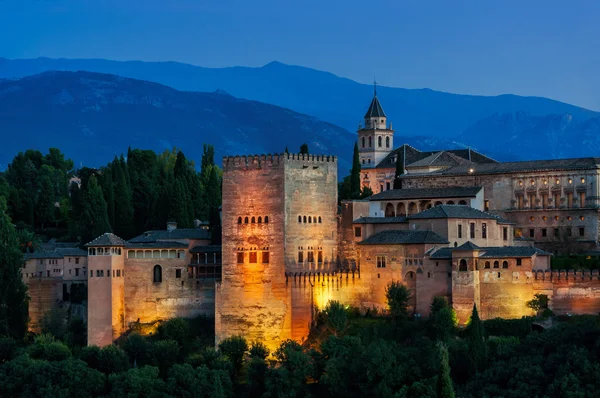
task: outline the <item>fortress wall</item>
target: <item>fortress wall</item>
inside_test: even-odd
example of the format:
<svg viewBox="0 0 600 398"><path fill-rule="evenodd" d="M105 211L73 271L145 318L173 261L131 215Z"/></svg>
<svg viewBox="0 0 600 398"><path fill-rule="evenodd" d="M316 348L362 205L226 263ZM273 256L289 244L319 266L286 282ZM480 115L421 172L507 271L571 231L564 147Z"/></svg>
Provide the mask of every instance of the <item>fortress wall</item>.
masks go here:
<svg viewBox="0 0 600 398"><path fill-rule="evenodd" d="M36 332L40 332L41 322L45 314L49 312L52 308L57 307L59 302L62 298L62 280L58 279L45 279L29 278L25 280L25 282L28 288L28 293L31 299L29 303L29 315L30 319L29 326L29 330Z"/></svg>
<svg viewBox="0 0 600 398"><path fill-rule="evenodd" d="M532 299L534 293L533 282L534 276L531 271L517 269L511 265L510 269L488 269L480 270L480 300L481 304L478 308L481 319L490 319L498 317L505 318L518 318L533 315L533 311L525 306L526 302Z"/></svg>
<svg viewBox="0 0 600 398"><path fill-rule="evenodd" d="M600 275L598 270L589 271L573 270L564 270L560 271L540 271L535 274L534 289L534 293L546 294L550 299L549 306L557 315L568 314L596 314L600 312Z"/></svg>
<svg viewBox="0 0 600 398"><path fill-rule="evenodd" d="M125 325L129 326L133 322L149 323L159 320L163 320L175 317L194 317L200 315L212 316L214 312L214 280L204 280L189 278L186 259L168 259L162 258L158 259L140 259L130 258L126 260L124 293L125 297ZM153 283L153 270L155 265L160 265L162 269L162 283ZM178 269L181 273L181 278L175 277Z"/></svg>
<svg viewBox="0 0 600 398"><path fill-rule="evenodd" d="M292 312L291 307L291 297L286 286L283 236L285 227L284 198L284 155L260 156L224 158L222 222L222 281L216 285L215 300L215 331L217 344L225 338L236 335L242 335L250 342L257 340L262 341L271 349L277 348L283 340L291 337ZM269 224L238 224L238 217L269 217ZM264 264L259 257L256 263L250 263L250 252L261 252L268 248L269 262ZM238 263L238 253L244 261Z"/></svg>
<svg viewBox="0 0 600 398"><path fill-rule="evenodd" d="M285 158L284 193L284 203L285 235L284 249L286 272L331 272L336 269L338 232L337 207L337 161L334 157L312 156L303 156L295 154L290 154ZM304 260L303 264L298 263L298 251L304 252ZM309 263L309 252L314 253L314 261ZM322 260L319 264L318 257L318 252L322 252Z"/></svg>

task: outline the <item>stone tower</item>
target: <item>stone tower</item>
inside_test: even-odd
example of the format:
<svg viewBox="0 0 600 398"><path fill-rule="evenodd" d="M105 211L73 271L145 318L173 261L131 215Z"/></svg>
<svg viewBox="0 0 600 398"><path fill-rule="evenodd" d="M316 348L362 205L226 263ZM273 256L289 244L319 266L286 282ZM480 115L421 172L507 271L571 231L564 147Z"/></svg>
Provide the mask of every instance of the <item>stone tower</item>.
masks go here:
<svg viewBox="0 0 600 398"><path fill-rule="evenodd" d="M294 328L306 329L310 316L293 317L294 299L287 278L292 273L319 273L334 268L336 256L337 162L336 157L290 154L228 157L223 159L222 251L222 282L216 286L215 330L217 342L234 335L242 335L249 341L262 341L271 349L277 348L283 340L295 337ZM293 319L302 319L302 325L294 325Z"/></svg>
<svg viewBox="0 0 600 398"><path fill-rule="evenodd" d="M88 252L88 297L92 299L88 300L88 345L106 346L112 344L115 339L122 335L125 329L124 320L124 262L126 242L114 234L106 233L87 244Z"/></svg>
<svg viewBox="0 0 600 398"><path fill-rule="evenodd" d="M390 122L389 129L386 115L377 96L377 87L375 83L374 88L374 95L370 105L364 117L364 126L359 125L358 134L358 143L360 160L362 168L374 167L390 153L393 149L393 139L394 133Z"/></svg>

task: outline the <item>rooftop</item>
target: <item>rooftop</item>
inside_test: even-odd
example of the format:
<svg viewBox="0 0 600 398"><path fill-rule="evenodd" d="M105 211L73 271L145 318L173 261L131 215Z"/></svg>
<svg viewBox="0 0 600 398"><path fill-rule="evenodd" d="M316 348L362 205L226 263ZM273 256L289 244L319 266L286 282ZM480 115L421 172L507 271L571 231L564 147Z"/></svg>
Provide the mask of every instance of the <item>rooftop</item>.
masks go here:
<svg viewBox="0 0 600 398"><path fill-rule="evenodd" d="M85 245L86 247L103 246L126 246L129 244L124 240L116 235L112 233L105 233L101 235Z"/></svg>
<svg viewBox="0 0 600 398"><path fill-rule="evenodd" d="M360 242L361 245L377 245L400 244L448 244L449 242L443 237L433 231L425 230L402 231L396 230L388 230L379 232Z"/></svg>
<svg viewBox="0 0 600 398"><path fill-rule="evenodd" d="M407 144L405 144L390 152L375 168L379 168L386 169L395 168L395 159L397 158L407 166L437 154L442 157L441 152L455 156L453 157L454 161L458 161L457 158L461 158L469 164L474 164L478 165L483 164L493 164L498 163L497 161L472 149L458 149L438 151L429 151L423 152ZM447 159L445 154L440 161Z"/></svg>
<svg viewBox="0 0 600 398"><path fill-rule="evenodd" d="M211 239L211 234L210 230L197 228L177 228L172 230L153 230L147 231L140 235L129 240L130 243L147 243L159 241L189 239L197 239L206 240Z"/></svg>
<svg viewBox="0 0 600 398"><path fill-rule="evenodd" d="M170 241L159 241L157 242L147 242L133 243L129 242L126 246L130 249L134 249L138 248L143 249L161 249L182 248L186 248L189 246L185 243Z"/></svg>
<svg viewBox="0 0 600 398"><path fill-rule="evenodd" d="M379 101L377 96L376 92L369 107L364 117L366 119L376 117L386 117L386 116Z"/></svg>
<svg viewBox="0 0 600 398"><path fill-rule="evenodd" d="M487 219L492 219L502 222L506 221L499 217L486 212L481 211L465 205L450 205L444 204L436 206L413 215L408 216L408 219Z"/></svg>
<svg viewBox="0 0 600 398"><path fill-rule="evenodd" d="M442 198L475 197L482 189L482 187L449 187L447 188L433 188L411 189L397 189L385 191L376 194L369 197L369 201L395 200L414 199L429 199Z"/></svg>
<svg viewBox="0 0 600 398"><path fill-rule="evenodd" d="M404 223L409 220L405 217L401 216L399 217L360 217L353 221L353 223L358 224L387 224Z"/></svg>
<svg viewBox="0 0 600 398"><path fill-rule="evenodd" d="M190 250L190 253L208 253L221 252L222 250L222 246L220 245L198 245L200 246L196 246Z"/></svg>
<svg viewBox="0 0 600 398"><path fill-rule="evenodd" d="M481 247L477 249L480 253L479 258L520 258L531 257L535 255L550 256L551 254L540 249L533 247L509 246L504 247ZM434 251L430 256L431 259L452 259L452 252L456 250L461 251L460 247L457 248L445 247Z"/></svg>

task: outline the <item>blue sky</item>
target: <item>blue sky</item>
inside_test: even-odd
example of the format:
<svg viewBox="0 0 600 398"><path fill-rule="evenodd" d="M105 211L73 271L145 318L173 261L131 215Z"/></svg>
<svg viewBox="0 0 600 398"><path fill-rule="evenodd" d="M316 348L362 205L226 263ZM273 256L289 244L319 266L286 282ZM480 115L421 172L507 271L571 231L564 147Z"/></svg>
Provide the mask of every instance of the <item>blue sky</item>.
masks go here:
<svg viewBox="0 0 600 398"><path fill-rule="evenodd" d="M549 97L600 111L600 0L558 0L391 0L387 1L295 0L96 0L0 0L0 57L14 58L53 57L161 61L170 60L211 67L240 65L261 66L273 60L325 70L361 82L371 82L374 75L382 85L412 88L426 87L449 92L490 95L509 93Z"/></svg>

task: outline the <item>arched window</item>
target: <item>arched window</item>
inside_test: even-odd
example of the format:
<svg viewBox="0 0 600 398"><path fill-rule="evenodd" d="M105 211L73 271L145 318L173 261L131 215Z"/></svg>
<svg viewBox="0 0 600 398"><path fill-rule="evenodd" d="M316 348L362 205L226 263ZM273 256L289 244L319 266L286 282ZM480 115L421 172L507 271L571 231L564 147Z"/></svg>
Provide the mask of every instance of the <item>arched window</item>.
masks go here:
<svg viewBox="0 0 600 398"><path fill-rule="evenodd" d="M367 146L372 147L372 137L369 136L368 139L368 143L369 145Z"/></svg>
<svg viewBox="0 0 600 398"><path fill-rule="evenodd" d="M388 137L386 137L386 148L389 148L390 146L390 138Z"/></svg>
<svg viewBox="0 0 600 398"><path fill-rule="evenodd" d="M444 204L440 201L436 201L435 204L435 206L438 206Z"/></svg>
<svg viewBox="0 0 600 398"><path fill-rule="evenodd" d="M153 282L156 283L161 283L162 281L162 267L159 265L155 265L153 269Z"/></svg>
<svg viewBox="0 0 600 398"><path fill-rule="evenodd" d="M365 148L365 137L362 137L362 148Z"/></svg>
<svg viewBox="0 0 600 398"><path fill-rule="evenodd" d="M384 217L394 217L395 215L395 209L393 204L391 203L389 203L386 205Z"/></svg>
<svg viewBox="0 0 600 398"><path fill-rule="evenodd" d="M503 261L502 268L508 268L508 263L507 261Z"/></svg>
<svg viewBox="0 0 600 398"><path fill-rule="evenodd" d="M303 222L306 223L307 223L307 216L304 216L303 218Z"/></svg>
<svg viewBox="0 0 600 398"><path fill-rule="evenodd" d="M269 217L267 216L265 216L264 221L265 223L269 223Z"/></svg>
<svg viewBox="0 0 600 398"><path fill-rule="evenodd" d="M363 158L362 160L362 164L365 164L365 159Z"/></svg>
<svg viewBox="0 0 600 398"><path fill-rule="evenodd" d="M490 267L490 262L488 261L486 261L484 267L485 269L489 269Z"/></svg>
<svg viewBox="0 0 600 398"><path fill-rule="evenodd" d="M461 200L460 202L459 200L459 205L467 205L467 202L465 200Z"/></svg>
<svg viewBox="0 0 600 398"><path fill-rule="evenodd" d="M238 217L238 224L242 224L242 217Z"/></svg>
<svg viewBox="0 0 600 398"><path fill-rule="evenodd" d="M322 219L320 215L318 218L318 223L322 223Z"/></svg>
<svg viewBox="0 0 600 398"><path fill-rule="evenodd" d="M302 216L299 215L298 218L298 222L301 223L302 223Z"/></svg>
<svg viewBox="0 0 600 398"><path fill-rule="evenodd" d="M493 267L495 268L499 268L499 263L498 261L494 261Z"/></svg>
<svg viewBox="0 0 600 398"><path fill-rule="evenodd" d="M308 216L308 223L312 223L312 219L311 216Z"/></svg>
<svg viewBox="0 0 600 398"><path fill-rule="evenodd" d="M255 221L255 217L253 216L251 219L251 223L253 223L254 225Z"/></svg>
<svg viewBox="0 0 600 398"><path fill-rule="evenodd" d="M380 135L378 138L378 147L382 147L382 138Z"/></svg>
<svg viewBox="0 0 600 398"><path fill-rule="evenodd" d="M258 221L259 224L263 223L262 222L262 218L263 217L259 216L257 221Z"/></svg>
<svg viewBox="0 0 600 398"><path fill-rule="evenodd" d="M248 217L245 217L244 220L245 223L247 224L249 221Z"/></svg>
<svg viewBox="0 0 600 398"><path fill-rule="evenodd" d="M467 263L465 259L461 259L460 262L459 267L459 271L467 271L468 269L467 267Z"/></svg>
<svg viewBox="0 0 600 398"><path fill-rule="evenodd" d="M453 205L456 204L452 201L448 201L447 204L449 205Z"/></svg>

